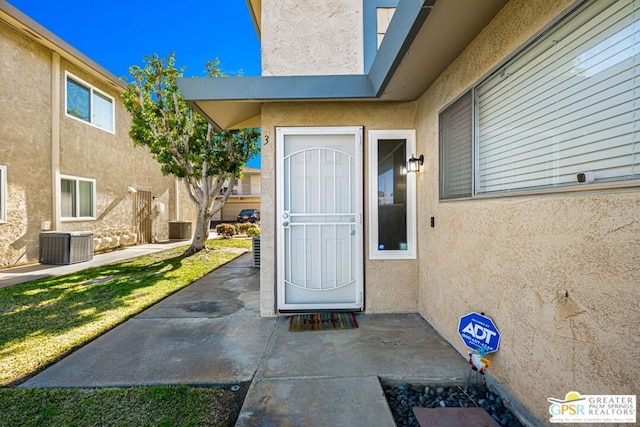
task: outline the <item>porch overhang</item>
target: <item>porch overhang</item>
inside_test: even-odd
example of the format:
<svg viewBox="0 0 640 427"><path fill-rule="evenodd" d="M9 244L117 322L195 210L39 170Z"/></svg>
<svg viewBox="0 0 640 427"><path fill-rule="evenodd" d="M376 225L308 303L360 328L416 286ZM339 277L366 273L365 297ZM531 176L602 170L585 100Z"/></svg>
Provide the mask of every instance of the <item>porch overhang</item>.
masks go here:
<svg viewBox="0 0 640 427"><path fill-rule="evenodd" d="M420 97L437 78L479 33L508 0L449 0L445 1L429 0L399 0L398 6L385 36L368 73L359 75L299 76L273 76L210 78L183 78L178 80L178 86L185 100L206 117L219 129L235 129L260 126L262 103L281 102L345 101L412 101ZM253 10L259 10L260 1L254 0Z"/></svg>

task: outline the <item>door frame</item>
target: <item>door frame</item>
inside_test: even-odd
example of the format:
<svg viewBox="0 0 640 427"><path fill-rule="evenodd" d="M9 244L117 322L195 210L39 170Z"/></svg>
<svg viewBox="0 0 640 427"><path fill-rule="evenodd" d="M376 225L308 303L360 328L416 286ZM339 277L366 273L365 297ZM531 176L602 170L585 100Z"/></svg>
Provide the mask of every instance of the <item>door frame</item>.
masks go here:
<svg viewBox="0 0 640 427"><path fill-rule="evenodd" d="M276 311L281 312L302 312L330 310L353 311L364 311L364 226L363 222L364 202L364 190L363 181L364 175L363 142L364 134L362 126L330 126L328 127L276 127L276 204L275 208L276 248ZM284 256L284 229L281 214L283 210L284 196L284 138L289 135L353 135L354 139L355 171L354 170L355 224L356 235L354 247L356 291L356 302L352 304L346 303L326 303L316 306L308 304L285 304L283 300L285 291L284 274L285 263Z"/></svg>

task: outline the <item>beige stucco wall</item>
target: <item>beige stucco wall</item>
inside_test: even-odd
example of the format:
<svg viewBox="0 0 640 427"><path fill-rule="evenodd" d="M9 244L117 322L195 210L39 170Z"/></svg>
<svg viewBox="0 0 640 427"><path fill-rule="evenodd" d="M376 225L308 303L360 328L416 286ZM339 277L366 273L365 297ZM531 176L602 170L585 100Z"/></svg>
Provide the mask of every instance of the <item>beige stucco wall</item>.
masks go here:
<svg viewBox="0 0 640 427"><path fill-rule="evenodd" d="M128 186L149 190L159 198L152 203L152 233L155 240L168 240L168 221L174 219L195 220L195 209L186 196L184 185L177 186L180 213L176 211L176 186L173 178L162 176L159 167L145 147L134 147L129 137L130 117L122 105L119 90L99 80L96 76L61 59L59 78L59 115L52 117L52 70L56 69L50 50L0 21L0 56L3 62L3 73L0 82L0 114L2 121L0 128L0 165L7 165L7 222L0 225L0 267L36 262L39 256L39 236L42 221L48 221L54 231L93 231L95 235L117 235L134 229L134 195L128 192ZM60 125L59 148L59 172L64 175L96 179L96 219L91 221L61 221L57 230L53 209L53 191L52 147L56 145L53 137L56 119ZM65 70L114 98L116 123L115 135L65 115ZM164 203L165 211L161 213L157 211L158 202Z"/></svg>
<svg viewBox="0 0 640 427"><path fill-rule="evenodd" d="M168 221L173 218L173 205L170 201L170 194L174 189L174 178L162 176L159 170L159 164L154 161L146 147L134 147L128 135L131 119L121 102L119 91L108 87L93 77L62 60L62 68L113 97L116 110L115 135L66 115L63 96L61 100L62 119L61 123L60 174L96 179L97 199L97 221L62 221L61 230L91 230L97 233L109 231L126 231L134 229L134 194L127 192L128 186L149 191L159 199L152 201L152 234L156 240L166 240L168 236ZM158 202L165 204L165 211L161 213L156 210ZM64 88L65 76L63 71L61 75L61 87Z"/></svg>
<svg viewBox="0 0 640 427"><path fill-rule="evenodd" d="M2 58L2 78L0 78L0 112L1 122L0 129L0 164L7 166L7 222L0 225L0 266L20 262L25 262L38 256L37 247L40 222L51 218L51 185L41 185L51 181L50 167L51 93L51 53L25 37L18 34L4 23L0 21L0 58Z"/></svg>
<svg viewBox="0 0 640 427"><path fill-rule="evenodd" d="M301 2L297 0L262 0L262 24L261 41L262 75L310 75L359 74L363 72L363 35L362 0L329 0Z"/></svg>
<svg viewBox="0 0 640 427"><path fill-rule="evenodd" d="M549 420L547 397L563 397L570 389L585 394L638 394L640 390L639 334L637 330L640 275L640 193L637 188L623 191L586 192L478 200L438 202L438 112L571 5L572 1L514 0L507 4L495 19L420 99L416 122L418 151L425 154L426 171L418 176L418 230L425 230L425 237L419 240L419 309L421 314L464 355L467 351L457 333L458 317L472 311L484 312L494 320L502 335L499 351L491 356L490 375L541 420ZM429 228L429 216L435 216L435 228Z"/></svg>
<svg viewBox="0 0 640 427"><path fill-rule="evenodd" d="M230 197L227 202L223 207L221 213L221 220L225 222L235 222L240 211L244 209L256 209L260 210L261 204L259 197L250 197L234 198Z"/></svg>
<svg viewBox="0 0 640 427"><path fill-rule="evenodd" d="M275 169L276 147L275 127L308 126L318 127L325 126L364 126L364 140L363 159L365 178L363 185L364 203L363 210L366 214L369 201L366 189L369 184L366 160L369 153L367 131L375 129L409 129L413 127L415 112L415 103L371 103L344 102L340 103L310 103L301 108L301 104L287 103L264 104L262 110L262 126L263 138L269 136L269 144L262 146L261 247L261 314L267 316L274 314L275 298L275 230L276 184L277 174ZM417 294L416 283L418 276L418 266L416 260L369 260L367 251L368 243L368 222L365 214L364 232L365 236L365 309L367 313L412 312L417 311Z"/></svg>

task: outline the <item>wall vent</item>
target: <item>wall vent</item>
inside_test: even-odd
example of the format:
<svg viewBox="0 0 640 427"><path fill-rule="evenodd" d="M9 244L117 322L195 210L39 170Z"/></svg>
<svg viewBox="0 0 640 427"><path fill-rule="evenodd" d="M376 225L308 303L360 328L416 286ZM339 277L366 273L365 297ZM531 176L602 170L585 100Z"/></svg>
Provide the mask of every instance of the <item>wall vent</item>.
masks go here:
<svg viewBox="0 0 640 427"><path fill-rule="evenodd" d="M252 239L252 248L254 255L253 266L259 268L260 266L260 236L257 236Z"/></svg>

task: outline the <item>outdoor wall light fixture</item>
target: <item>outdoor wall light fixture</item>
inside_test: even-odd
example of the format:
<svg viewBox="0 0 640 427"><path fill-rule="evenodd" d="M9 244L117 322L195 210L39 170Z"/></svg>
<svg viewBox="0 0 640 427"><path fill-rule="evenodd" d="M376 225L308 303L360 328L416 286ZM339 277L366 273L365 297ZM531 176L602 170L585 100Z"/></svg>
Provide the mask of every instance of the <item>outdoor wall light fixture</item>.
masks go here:
<svg viewBox="0 0 640 427"><path fill-rule="evenodd" d="M127 192L128 191L130 193L137 193L137 190L132 186L128 186Z"/></svg>
<svg viewBox="0 0 640 427"><path fill-rule="evenodd" d="M407 172L409 172L416 173L420 171L420 166L424 164L424 155L421 154L418 158L414 157L414 156L413 152L411 157L407 162Z"/></svg>

